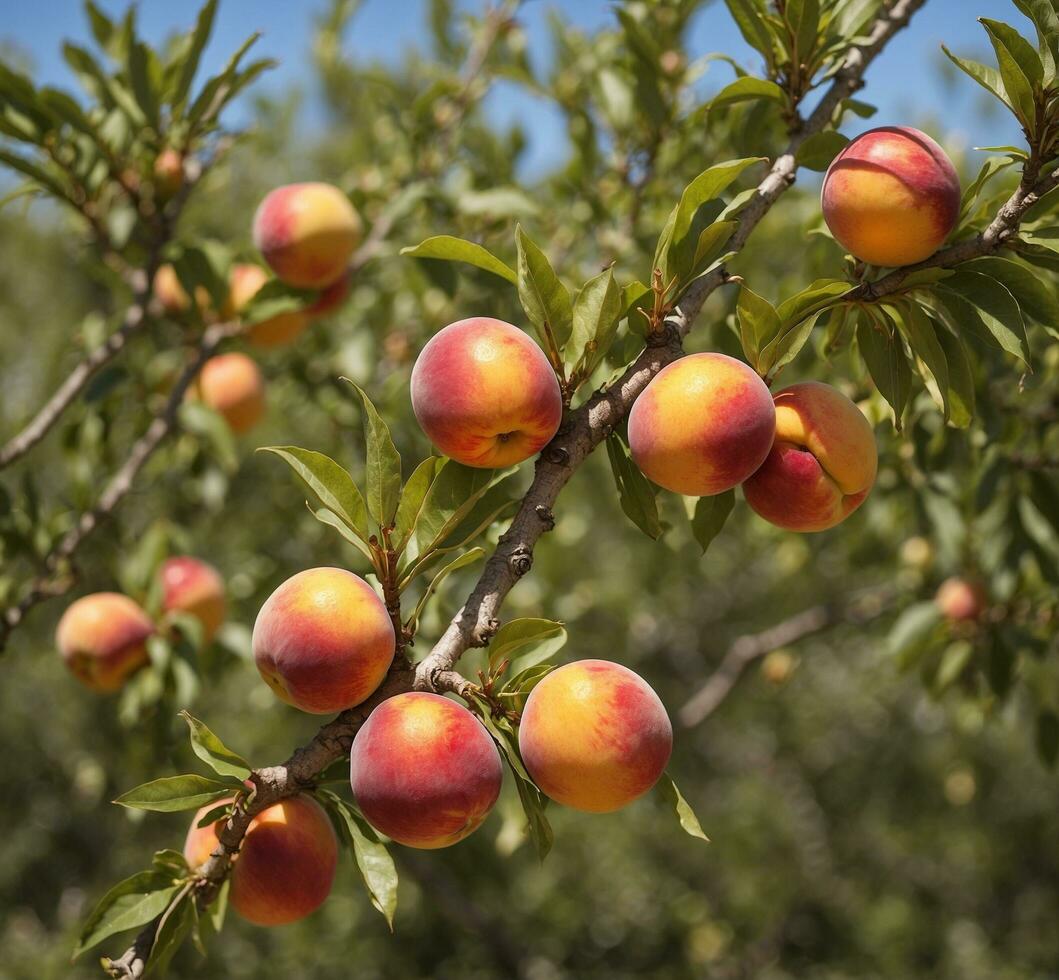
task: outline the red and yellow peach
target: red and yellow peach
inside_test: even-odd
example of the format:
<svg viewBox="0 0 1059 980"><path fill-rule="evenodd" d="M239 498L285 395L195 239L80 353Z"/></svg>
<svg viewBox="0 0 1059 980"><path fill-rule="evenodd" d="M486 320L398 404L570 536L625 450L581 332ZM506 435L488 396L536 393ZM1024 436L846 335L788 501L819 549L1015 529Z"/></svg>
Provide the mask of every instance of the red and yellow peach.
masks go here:
<svg viewBox="0 0 1059 980"><path fill-rule="evenodd" d="M925 133L910 127L882 127L863 133L851 141L832 162L824 178L822 193L823 217L836 240L862 262L884 266L901 266L923 261L935 252L953 229L960 211L961 193L957 172L942 148Z"/></svg>
<svg viewBox="0 0 1059 980"><path fill-rule="evenodd" d="M260 421L265 411L264 379L256 363L247 355L237 352L231 352L212 357L203 367L196 384L196 392L203 402L221 414L235 434L244 434Z"/></svg>
<svg viewBox="0 0 1059 980"><path fill-rule="evenodd" d="M434 849L456 844L480 826L498 798L502 781L502 767L498 750L483 726L468 710L448 699L432 693L410 692L387 699L376 707L355 737L351 751L351 785L356 802L367 820L379 831L399 843L415 848Z"/></svg>
<svg viewBox="0 0 1059 980"><path fill-rule="evenodd" d="M282 346L298 338L310 326L310 316L306 310L290 310L254 324L247 330L247 338L252 344L265 349ZM268 280L268 274L260 266L247 263L234 263L229 274L229 295L225 310L225 317L233 318L239 315Z"/></svg>
<svg viewBox="0 0 1059 980"><path fill-rule="evenodd" d="M363 702L381 685L395 654L395 632L387 610L373 589L360 577L341 568L321 567L300 572L285 581L269 596L256 618L252 641L255 662L262 676L280 699L306 712L322 714L340 711Z"/></svg>
<svg viewBox="0 0 1059 980"><path fill-rule="evenodd" d="M226 613L226 596L224 582L217 570L210 564L189 556L170 557L162 564L159 573L162 590L162 607L165 612L184 612L198 619L203 629L203 642L209 644L224 621Z"/></svg>
<svg viewBox="0 0 1059 980"><path fill-rule="evenodd" d="M238 854L233 858L230 899L233 907L247 921L260 926L275 926L298 921L317 909L330 894L337 865L338 844L331 822L323 808L313 799L302 795L286 798L252 817ZM219 803L212 803L199 810L191 824L184 847L184 857L192 868L199 868L217 846L222 821L199 828L196 823Z"/></svg>
<svg viewBox="0 0 1059 980"><path fill-rule="evenodd" d="M282 186L269 193L258 208L253 221L254 243L277 276L292 287L319 289L329 286L342 276L361 236L361 222L349 199L335 187L324 183L312 182Z"/></svg>
<svg viewBox="0 0 1059 980"><path fill-rule="evenodd" d="M672 725L658 696L640 676L620 664L598 660L586 660L564 665L549 674L533 688L523 711L519 732L519 747L527 770L539 788L554 801L584 812L611 812L627 805L650 790L664 771L672 750Z"/></svg>
<svg viewBox="0 0 1059 980"><path fill-rule="evenodd" d="M75 677L92 690L106 693L120 689L128 677L149 660L145 641L156 631L154 625L145 611L133 600L121 593L102 592L87 595L77 600L66 609L57 626L56 641L61 656Z"/></svg>
<svg viewBox="0 0 1059 980"><path fill-rule="evenodd" d="M629 445L633 459L647 477L663 488L690 496L716 495L741 483L759 467L769 453L775 433L775 411L769 390L759 376L746 364L721 353L699 353L682 358L662 369L635 401L628 420Z"/></svg>
<svg viewBox="0 0 1059 980"><path fill-rule="evenodd" d="M789 386L775 396L776 440L764 463L743 485L745 498L755 512L776 526L789 530L805 532L825 530L842 522L866 499L876 479L877 451L871 425L854 403L836 389L816 381Z"/></svg>
<svg viewBox="0 0 1059 980"><path fill-rule="evenodd" d="M474 317L447 325L427 342L415 363L411 378L411 395L414 413L427 437L446 456L471 467L496 468L518 464L539 452L554 436L562 418L562 399L556 375L541 348L525 333L509 323L486 317Z"/></svg>
<svg viewBox="0 0 1059 980"><path fill-rule="evenodd" d="M935 603L938 609L947 620L954 622L966 622L979 620L988 602L987 593L980 582L954 576L943 582L935 595Z"/></svg>
<svg viewBox="0 0 1059 980"><path fill-rule="evenodd" d="M153 181L155 190L158 196L164 200L176 194L183 187L184 177L184 161L182 153L168 146L156 157L153 168Z"/></svg>

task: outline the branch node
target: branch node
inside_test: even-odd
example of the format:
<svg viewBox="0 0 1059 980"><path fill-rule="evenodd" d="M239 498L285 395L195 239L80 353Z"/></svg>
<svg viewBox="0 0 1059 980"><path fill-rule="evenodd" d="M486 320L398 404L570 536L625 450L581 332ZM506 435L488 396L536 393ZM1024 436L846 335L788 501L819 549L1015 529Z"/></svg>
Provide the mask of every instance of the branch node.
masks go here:
<svg viewBox="0 0 1059 980"><path fill-rule="evenodd" d="M544 525L546 531L554 530L555 522L555 518L553 513L547 505L543 504L538 504L535 508L535 513Z"/></svg>
<svg viewBox="0 0 1059 980"><path fill-rule="evenodd" d="M520 578L529 572L532 566L533 560L532 550L528 547L524 545L520 545L515 550L509 559L509 566L513 574L516 578Z"/></svg>

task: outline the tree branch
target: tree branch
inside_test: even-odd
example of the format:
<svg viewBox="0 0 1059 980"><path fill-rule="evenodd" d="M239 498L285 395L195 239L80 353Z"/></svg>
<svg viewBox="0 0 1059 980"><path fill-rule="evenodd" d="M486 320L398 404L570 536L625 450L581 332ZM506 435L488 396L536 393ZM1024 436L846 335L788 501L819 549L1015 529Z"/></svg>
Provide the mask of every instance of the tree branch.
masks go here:
<svg viewBox="0 0 1059 980"><path fill-rule="evenodd" d="M439 672L452 669L467 648L486 645L499 626L499 610L510 589L531 567L534 546L542 533L551 527L553 505L572 473L623 419L639 394L662 368L682 355L681 343L711 292L731 278L723 266L691 282L667 319L665 332L647 347L616 383L573 412L538 460L535 478L507 532L502 536L473 591L431 652L417 667L416 687L431 690ZM873 26L864 45L853 48L825 95L757 188L750 202L738 215L739 224L730 241L729 250L739 251L764 215L794 181L797 169L796 151L807 138L829 126L840 102L860 87L864 70L926 0L898 0Z"/></svg>
<svg viewBox="0 0 1059 980"><path fill-rule="evenodd" d="M886 586L865 590L844 601L826 603L811 607L761 632L741 636L732 643L718 667L705 683L680 709L678 717L684 727L694 727L715 712L732 691L746 668L754 661L781 647L786 646L842 623L864 624L877 618L890 608L896 596L893 588Z"/></svg>
<svg viewBox="0 0 1059 980"><path fill-rule="evenodd" d="M19 602L5 609L0 616L0 650L4 647L10 634L22 621L29 611L45 599L67 593L73 584L73 577L64 571L64 566L104 519L109 516L132 488L134 480L144 465L167 436L178 427L177 415L187 390L207 360L212 356L223 341L240 333L244 328L239 322L212 325L205 331L192 359L178 378L163 408L132 447L124 462L107 483L94 506L82 514L72 528L65 534L44 559L42 572Z"/></svg>

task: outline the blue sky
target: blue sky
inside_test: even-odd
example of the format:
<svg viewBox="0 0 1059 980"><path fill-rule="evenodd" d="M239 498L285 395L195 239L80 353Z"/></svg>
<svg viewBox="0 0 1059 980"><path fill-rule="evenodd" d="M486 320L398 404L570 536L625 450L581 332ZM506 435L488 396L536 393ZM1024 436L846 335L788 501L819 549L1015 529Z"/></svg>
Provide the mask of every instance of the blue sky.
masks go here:
<svg viewBox="0 0 1059 980"><path fill-rule="evenodd" d="M943 84L938 70L942 40L959 53L987 61L988 46L976 16L1007 19L1029 33L1028 26L1008 0L929 0L926 6L874 65L862 97L881 109L870 124L923 123L936 135L945 134L956 146L995 145L1019 140L1019 133L1010 118L983 111L983 93L965 76L954 85ZM282 90L294 86L306 93L306 125L311 128L321 117L315 107L309 54L314 18L327 5L317 0L222 0L214 35L203 62L207 70L217 70L252 30L264 32L255 55L278 58L281 66L259 84L262 89ZM0 26L0 44L11 43L30 58L38 81L76 88L73 78L62 59L59 46L65 37L90 44L90 34L79 0L41 0L6 4ZM429 48L424 0L366 0L346 36L346 50L361 59L397 60L408 47ZM505 84L494 89L486 108L497 122L520 118L530 136L527 172L536 173L562 160L565 144L560 118L548 107ZM548 57L547 10L557 7L567 19L588 30L612 23L611 4L602 0L526 0L518 17L528 32L530 49L538 64L547 64ZM726 51L751 70L759 70L754 55L740 37L721 2L709 6L694 24L691 50L696 56L713 51ZM153 43L192 24L198 4L184 0L139 0L140 31ZM715 90L731 78L731 69L714 62L702 85ZM126 0L101 0L101 7L116 15L124 11ZM460 0L460 9L479 12L485 0ZM853 122L852 131L865 124Z"/></svg>

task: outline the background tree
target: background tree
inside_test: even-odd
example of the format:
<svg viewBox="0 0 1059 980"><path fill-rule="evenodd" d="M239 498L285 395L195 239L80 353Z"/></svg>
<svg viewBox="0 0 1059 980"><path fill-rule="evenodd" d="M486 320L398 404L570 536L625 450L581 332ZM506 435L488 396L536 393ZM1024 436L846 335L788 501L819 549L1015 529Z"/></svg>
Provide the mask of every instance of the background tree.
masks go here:
<svg viewBox="0 0 1059 980"><path fill-rule="evenodd" d="M304 509L302 493L256 445L301 445L339 460L372 495L364 460L381 442L360 434L365 405L341 375L362 385L409 463L429 454L408 402L408 372L424 341L446 323L476 313L531 326L518 291L484 268L443 262L470 254L438 234L481 243L526 281L550 265L573 290L606 268L648 312L622 317L606 359L572 399L572 423L538 465L501 484L513 501L532 495L501 543L510 510L476 542L501 560L454 570L419 616L415 654L442 668L477 635L445 625L469 593L489 619L548 618L565 624L568 660L600 656L633 666L659 693L678 727L673 771L715 844L690 842L650 800L609 819L547 809L563 858L538 864L511 778L489 823L459 848L431 855L392 848L401 881L396 943L355 882L353 861L341 861L331 898L313 918L275 933L231 921L208 951L216 975L315 973L357 975L693 976L1037 976L1054 962L1055 839L1050 795L1057 742L1054 660L1055 520L1053 196L1055 19L1050 3L1017 5L1038 21L1040 47L987 20L998 69L962 65L1017 115L1028 142L966 169L959 227L923 273L844 266L804 169L824 169L843 144L832 123L870 110L854 96L869 63L921 4L728 4L761 59L704 107L695 103L687 30L701 3L625 4L612 27L588 38L555 20L557 58L550 78L533 75L513 7L495 9L461 29L444 3L433 5L436 57L389 71L348 62L339 43L353 8L339 4L321 24L315 49L336 135L294 158L288 107L262 103L254 134L218 130L218 112L267 66L241 61L216 81L191 81L210 6L193 34L156 55L137 40L133 19L114 24L90 7L92 31L111 62L67 48L88 89L80 104L5 71L4 160L28 179L5 209L5 318L50 329L4 331L5 403L4 621L9 632L3 718L10 802L4 811L5 957L13 976L94 974L89 956L70 968L67 955L92 903L157 849L177 845L188 815L148 818L104 804L133 785L196 767L176 711L187 706L257 765L313 739L314 722L277 704L249 665L249 625L271 589L299 569L329 563L365 570L364 558ZM716 497L694 507L645 483L610 436L610 454L593 452L649 379L681 351L722 350L774 375L763 354L778 331L792 360L782 377L840 383L874 421L881 466L873 494L850 520L823 535L793 536ZM292 346L261 355L270 407L263 425L238 441L204 404L180 406L201 361L255 322L303 307L309 297L273 286L236 321L153 309L148 288L162 259L172 261L189 297L201 285L221 309L230 258L251 259L250 215L272 187L307 175L347 190L368 227L347 305ZM63 600L26 614L52 593L117 586L157 610L156 568L167 553L195 553L221 568L233 608L216 644L202 647L186 619L114 701L93 699L64 674L51 642ZM500 73L552 101L567 116L573 153L563 170L523 188L517 172L523 136L489 129L477 109L485 88ZM931 597L950 575L984 583L988 607L972 622L946 622ZM711 163L764 156L698 198L694 178ZM233 821L283 791L270 769ZM167 196L165 150L182 155L183 188ZM17 210L42 193L63 205L59 212ZM584 399L628 363L635 366L602 398ZM200 969L190 943L177 952L176 972ZM472 650L459 665L473 682L485 656ZM667 253L656 248L681 195ZM60 412L32 425L56 390ZM347 745L359 714L337 722ZM730 699L741 673L762 665ZM83 350L68 352L72 324Z"/></svg>

